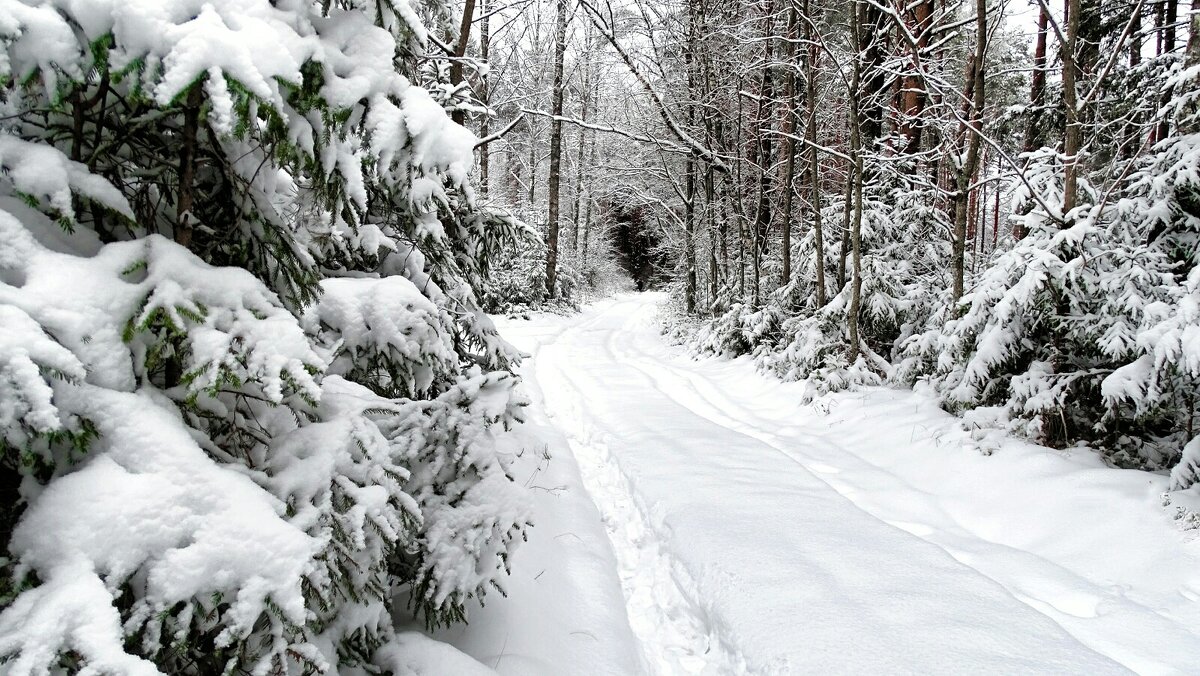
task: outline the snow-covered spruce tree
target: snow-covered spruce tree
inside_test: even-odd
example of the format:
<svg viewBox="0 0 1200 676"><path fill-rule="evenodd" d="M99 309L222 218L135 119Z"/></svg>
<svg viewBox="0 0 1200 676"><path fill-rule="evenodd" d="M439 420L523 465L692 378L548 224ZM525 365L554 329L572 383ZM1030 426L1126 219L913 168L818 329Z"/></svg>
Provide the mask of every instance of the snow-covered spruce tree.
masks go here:
<svg viewBox="0 0 1200 676"><path fill-rule="evenodd" d="M851 280L848 273L846 284L834 294L823 308L813 306L815 273L802 266L800 297L808 300L809 306L782 323L783 341L775 348L759 350L759 365L787 380L807 380L811 396L865 384L879 384L890 375L896 346L917 328L939 315L946 301L938 295L947 274L942 264L949 249L942 234L948 227L946 214L904 176L911 168L904 157L877 163L878 180L864 192L862 239L862 284L859 314L860 357L852 364L847 357ZM826 239L825 270L837 270L841 244ZM846 205L834 200L826 211L826 223L839 221ZM807 236L801 246L811 246Z"/></svg>
<svg viewBox="0 0 1200 676"><path fill-rule="evenodd" d="M1079 400L1081 392L1076 389L1096 366L1088 335L1097 331L1093 307L1087 307L1088 290L1098 285L1095 266L1070 265L1073 260L1098 254L1099 234L1090 217L1067 228L1061 228L1062 165L1060 155L1046 148L1030 158L1025 176L1042 201L1034 203L1026 187L1018 190L1015 207L1026 237L998 256L976 279L962 299L959 312L941 326L907 340L896 378L909 381L929 373L950 409L1003 405L1010 416L1035 424L1025 431L1036 434L1043 424L1062 426L1069 416L1077 424L1076 412L1061 408ZM1062 316L1075 313L1076 321Z"/></svg>
<svg viewBox="0 0 1200 676"><path fill-rule="evenodd" d="M1115 5L1085 5L1077 30L1077 54L1059 54L1077 63L1084 83L1060 83L1062 127L1076 117L1083 134L1064 133L1063 153L1080 151L1076 170L1055 149L1043 148L1024 155L1023 180L1013 209L1018 230L1029 233L991 262L945 327L910 340L901 372L907 379L927 373L950 409L993 406L999 418L1052 446L1086 441L1104 449L1117 465L1163 468L1174 464L1173 485L1184 488L1195 480L1197 367L1195 290L1197 225L1196 81L1200 42L1192 35L1185 55L1166 42L1160 43L1158 56L1143 60L1136 35L1129 65L1114 58L1102 69L1101 50L1127 48L1122 31L1103 28L1125 24L1127 12ZM1035 113L1046 94L1043 81L1031 89ZM1027 148L1046 142L1045 133L1027 134ZM1078 177L1078 190L1070 191L1068 179ZM1071 99L1079 102L1076 111L1064 108ZM1116 22L1100 20L1111 11Z"/></svg>
<svg viewBox="0 0 1200 676"><path fill-rule="evenodd" d="M1200 248L1200 213L1194 201L1200 181L1200 156L1196 134L1182 134L1163 140L1130 179L1124 199L1106 207L1103 196L1083 181L1080 206L1066 217L1062 213L1062 157L1047 148L1033 154L1025 176L1041 201L1035 202L1029 187L1018 190L1017 218L1026 236L993 260L961 302L959 314L939 329L909 339L899 372L904 379L928 374L950 409L996 406L1001 417L1028 435L1055 446L1084 440L1105 448L1118 465L1170 467L1196 432L1197 405L1195 393L1200 370L1200 354L1197 350L1197 252ZM1184 459L1174 473L1174 485L1184 487L1195 480L1195 460Z"/></svg>
<svg viewBox="0 0 1200 676"><path fill-rule="evenodd" d="M1104 349L1123 363L1101 385L1111 427L1146 444L1135 447L1140 456L1159 466L1176 461L1172 471L1172 488L1186 488L1200 480L1200 279L1200 90L1200 63L1192 62L1189 68L1172 71L1163 88L1177 93L1170 102L1178 132L1157 144L1152 155L1132 177L1128 196L1118 204L1114 236L1121 236L1132 245L1129 253L1115 257L1120 274L1109 281L1107 310L1121 318L1105 335Z"/></svg>
<svg viewBox="0 0 1200 676"><path fill-rule="evenodd" d="M307 673L388 669L395 599L405 594L431 624L464 618L467 601L502 583L510 550L529 522L524 501L493 441L495 431L518 419L521 403L507 369L515 358L474 299L490 259L519 231L516 224L476 209L467 181L474 141L424 89L396 70L413 66L427 32L408 2L234 0L74 3L1 0L4 94L0 152L0 525L5 582L0 587L0 653L7 673Z"/></svg>
<svg viewBox="0 0 1200 676"><path fill-rule="evenodd" d="M509 223L512 236L505 238L502 250L496 255L504 260L503 266L495 266L477 290L481 305L489 313L518 314L534 310L569 312L577 310L581 303L632 288L632 280L618 261L620 256L607 227L607 212L588 204L582 217L587 223L564 226L557 264L556 293L550 298L546 292L546 248L543 234L536 229L519 223L506 211L488 205L495 218Z"/></svg>

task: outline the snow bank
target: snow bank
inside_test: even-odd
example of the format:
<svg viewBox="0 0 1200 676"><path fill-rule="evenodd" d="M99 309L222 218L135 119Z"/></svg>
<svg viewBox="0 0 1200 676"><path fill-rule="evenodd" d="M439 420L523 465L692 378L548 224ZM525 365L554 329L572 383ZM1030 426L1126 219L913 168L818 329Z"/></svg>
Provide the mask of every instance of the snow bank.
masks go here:
<svg viewBox="0 0 1200 676"><path fill-rule="evenodd" d="M562 432L554 428L545 411L546 403L534 372L538 351L554 341L575 319L550 314L536 316L532 321L500 320L499 328L505 338L533 357L520 371L532 402L525 412L526 422L505 441L504 448L515 456L509 471L532 495L532 520L536 525L512 560L513 574L506 580L507 597L490 599L485 607L473 611L471 623L443 628L434 634L506 676L556 676L566 673L625 676L646 671L626 613L614 555L595 505L581 481L579 467Z"/></svg>

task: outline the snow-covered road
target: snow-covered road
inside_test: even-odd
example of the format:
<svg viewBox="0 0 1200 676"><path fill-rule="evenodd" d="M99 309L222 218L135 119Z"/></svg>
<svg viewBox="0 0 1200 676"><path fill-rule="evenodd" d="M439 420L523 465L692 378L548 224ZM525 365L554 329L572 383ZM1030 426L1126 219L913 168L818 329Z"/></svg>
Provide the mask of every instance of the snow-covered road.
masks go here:
<svg viewBox="0 0 1200 676"><path fill-rule="evenodd" d="M746 360L690 360L662 341L656 317L660 295L641 293L598 304L576 317L507 323L504 331L534 356L523 370L539 411L561 432L610 539L630 624L644 659L639 668L657 674L910 673L1182 673L1200 664L1200 547L1161 504L1162 477L1106 468L1090 451L1058 452L997 436L968 434L930 400L911 392L880 389L800 404L798 387L760 377ZM609 646L621 659L592 662L596 673L632 669L615 630ZM603 574L593 581L598 589L612 583ZM616 595L592 593L598 603Z"/></svg>

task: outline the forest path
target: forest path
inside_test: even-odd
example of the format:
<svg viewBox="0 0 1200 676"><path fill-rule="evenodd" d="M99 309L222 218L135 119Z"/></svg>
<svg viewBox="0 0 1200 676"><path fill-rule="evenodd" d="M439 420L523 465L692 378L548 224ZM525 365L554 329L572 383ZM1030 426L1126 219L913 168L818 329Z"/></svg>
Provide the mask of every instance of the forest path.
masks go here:
<svg viewBox="0 0 1200 676"><path fill-rule="evenodd" d="M828 412L800 406L741 361L690 361L662 341L656 319L660 294L637 294L594 306L540 344L526 375L542 393L550 419L567 436L587 489L602 515L616 555L631 624L653 673L972 672L976 671L1122 673L1126 665L1170 669L1105 641L1107 628L1135 617L1191 658L1200 643L1192 633L1113 590L1030 551L981 537L976 523L962 525L938 497L863 459L860 448L892 443L905 418L868 420L850 425L817 424ZM920 423L899 430L911 442ZM995 517L1003 517L1004 505L994 505Z"/></svg>

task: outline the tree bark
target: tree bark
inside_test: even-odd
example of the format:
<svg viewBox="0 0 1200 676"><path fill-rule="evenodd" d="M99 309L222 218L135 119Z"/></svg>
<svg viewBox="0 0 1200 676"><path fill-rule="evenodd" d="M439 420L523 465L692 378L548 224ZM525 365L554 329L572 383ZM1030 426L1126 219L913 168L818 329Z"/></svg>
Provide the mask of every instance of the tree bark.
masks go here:
<svg viewBox="0 0 1200 676"><path fill-rule="evenodd" d="M773 20L774 0L767 0L764 15L764 62L759 93L759 103L757 115L758 137L757 162L759 166L758 202L752 234L753 288L753 302L756 307L760 304L762 260L766 253L766 243L772 219L770 196L771 177L769 168L773 158L771 129L772 125L772 105L774 97L773 61L774 57Z"/></svg>
<svg viewBox="0 0 1200 676"><path fill-rule="evenodd" d="M1185 65L1190 67L1200 63L1200 0L1192 0L1189 24L1189 37L1186 48Z"/></svg>
<svg viewBox="0 0 1200 676"><path fill-rule="evenodd" d="M923 123L920 119L925 105L926 93L917 75L911 74L905 77L903 83L903 109L901 133L906 140L904 152L911 155L920 152L922 140ZM913 31L917 37L916 53L912 55L914 70L923 58L923 51L928 47L930 27L934 8L933 0L922 0L913 9Z"/></svg>
<svg viewBox="0 0 1200 676"><path fill-rule="evenodd" d="M1048 14L1047 7L1040 3L1039 10L1038 29L1034 55L1033 72L1031 78L1030 101L1030 112L1024 138L1024 152L1031 152L1045 145L1043 135L1042 119L1044 114L1047 60Z"/></svg>
<svg viewBox="0 0 1200 676"><path fill-rule="evenodd" d="M552 87L552 111L549 168L548 195L548 218L546 272L546 286L548 296L553 297L557 294L556 285L558 268L559 210L560 171L562 148L563 76L566 39L568 0L558 0L557 9L553 82Z"/></svg>
<svg viewBox="0 0 1200 676"><path fill-rule="evenodd" d="M584 208L584 213L583 220L584 224L582 254L581 257L582 264L586 266L588 259L590 240L590 236L593 208L595 200L595 196L589 191ZM596 138L594 134L590 137L589 146L590 165L595 167L597 160Z"/></svg>
<svg viewBox="0 0 1200 676"><path fill-rule="evenodd" d="M685 250L684 263L686 268L685 275L685 307L688 314L694 314L696 310L697 284L697 266L695 244L695 227L696 215L695 210L697 170L695 156L693 152L685 159L685 223L684 244ZM694 102L697 88L697 79L695 75L696 31L696 6L694 1L689 1L687 11L688 24L684 60L688 92L688 101L686 105L687 122L689 130L694 129L696 120L696 107Z"/></svg>
<svg viewBox="0 0 1200 676"><path fill-rule="evenodd" d="M864 16L861 0L853 0L852 22L853 43L859 48L854 58L848 95L849 101L849 120L850 152L853 175L849 183L852 187L853 202L850 240L852 255L852 267L851 294L847 317L848 331L847 360L852 364L856 362L860 354L860 343L859 318L862 285L861 272L861 230L863 215L863 193L864 171L862 140L864 122L860 107L862 91L861 87L864 55L869 51L864 41L862 21Z"/></svg>
<svg viewBox="0 0 1200 676"><path fill-rule="evenodd" d="M1200 0L1192 0L1189 24L1189 37L1186 45L1185 68L1192 68L1200 64ZM1179 132L1189 134L1197 132L1197 127L1194 123L1189 125L1180 124Z"/></svg>
<svg viewBox="0 0 1200 676"><path fill-rule="evenodd" d="M839 259L837 273L838 294L844 289L847 282L847 263L850 247L850 233L852 226L855 177L856 166L852 161L847 163L846 176L846 189L844 195L842 221L843 226L840 241Z"/></svg>
<svg viewBox="0 0 1200 676"><path fill-rule="evenodd" d="M1142 6L1136 6L1132 28L1129 38L1129 66L1132 68L1137 67L1141 61L1141 52L1144 40L1141 34L1143 14L1144 10Z"/></svg>
<svg viewBox="0 0 1200 676"><path fill-rule="evenodd" d="M1174 51L1176 44L1176 29L1175 25L1178 19L1177 0L1164 0L1156 5L1157 55L1161 56ZM1170 122L1165 116L1155 127L1152 143L1162 141L1170 135ZM1169 105L1174 92L1168 91L1163 93L1160 102L1164 108Z"/></svg>
<svg viewBox="0 0 1200 676"><path fill-rule="evenodd" d="M572 251L578 251L580 228L580 213L583 191L583 174L585 155L585 141L588 134L586 127L580 126L578 133L577 162L574 187L574 199L572 221ZM592 64L590 56L591 50L591 26L589 23L585 37L583 54L588 60L583 70L580 92L581 121L586 123L588 119L591 100L592 77L591 76Z"/></svg>
<svg viewBox="0 0 1200 676"><path fill-rule="evenodd" d="M783 201L781 212L782 242L781 240L782 272L781 287L791 282L792 274L791 241L793 196L795 185L795 146L792 139L794 134L798 92L796 86L795 42L797 38L797 28L798 20L796 3L791 1L788 14L786 52L787 74L785 80L785 89L786 107L783 122L784 135L781 141L781 152L784 156Z"/></svg>
<svg viewBox="0 0 1200 676"><path fill-rule="evenodd" d="M985 102L985 73L987 42L987 0L976 0L976 33L975 50L971 60L970 77L968 81L968 95L963 98L970 100L964 127L968 125L973 129L962 128L966 150L963 166L957 170L954 200L953 282L952 297L955 303L962 297L964 290L966 230L971 191L970 187L979 163L982 115Z"/></svg>
<svg viewBox="0 0 1200 676"><path fill-rule="evenodd" d="M816 126L816 92L819 51L814 32L814 22L810 14L810 0L804 0L803 13L807 20L807 36L809 43L808 58L806 62L806 97L807 115L805 137L809 142L808 167L809 191L814 233L814 264L816 275L816 299L818 309L826 304L826 294L823 233L821 208L821 193Z"/></svg>
<svg viewBox="0 0 1200 676"><path fill-rule="evenodd" d="M716 229L715 218L715 191L714 170L711 165L707 165L705 173L704 185L705 197L705 211L709 241L709 299L708 304L710 308L714 306L718 293L720 270L718 258L719 234Z"/></svg>
<svg viewBox="0 0 1200 676"><path fill-rule="evenodd" d="M695 229L696 168L695 159L689 155L686 160L685 175L685 227L684 240L685 252L684 263L686 267L685 290L685 302L686 310L690 315L696 311L697 281L696 257L694 237Z"/></svg>
<svg viewBox="0 0 1200 676"><path fill-rule="evenodd" d="M1062 51L1062 93L1066 120L1063 149L1064 153L1064 179L1063 212L1064 216L1076 207L1078 188L1078 156L1082 140L1078 106L1076 57L1078 37L1081 18L1080 0L1066 0L1067 26L1064 45Z"/></svg>
<svg viewBox="0 0 1200 676"><path fill-rule="evenodd" d="M466 0L461 20L457 44L455 48L455 58L451 63L449 76L450 84L456 88L464 82L464 73L463 62L469 42L469 36L475 8L475 0ZM455 109L451 114L452 120L459 125L465 124L465 113L460 109Z"/></svg>
<svg viewBox="0 0 1200 676"><path fill-rule="evenodd" d="M195 198L194 190L197 138L199 130L199 118L203 95L202 83L196 83L190 89L185 101L181 134L179 170L179 181L174 238L177 243L186 248L192 248Z"/></svg>
<svg viewBox="0 0 1200 676"><path fill-rule="evenodd" d="M480 58L485 64L489 64L490 52L490 29L489 0L484 0L481 7L482 15L480 30ZM481 197L487 199L490 186L490 158L487 143L479 146L480 182ZM481 101L487 106L490 101L490 73L486 70L481 79L479 93ZM480 121L480 138L487 138L490 132L490 116L485 114Z"/></svg>

